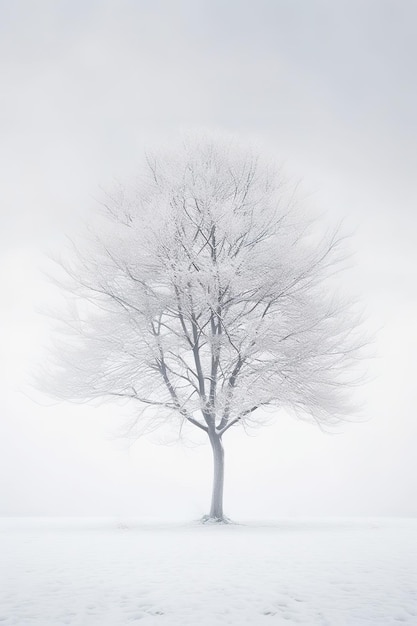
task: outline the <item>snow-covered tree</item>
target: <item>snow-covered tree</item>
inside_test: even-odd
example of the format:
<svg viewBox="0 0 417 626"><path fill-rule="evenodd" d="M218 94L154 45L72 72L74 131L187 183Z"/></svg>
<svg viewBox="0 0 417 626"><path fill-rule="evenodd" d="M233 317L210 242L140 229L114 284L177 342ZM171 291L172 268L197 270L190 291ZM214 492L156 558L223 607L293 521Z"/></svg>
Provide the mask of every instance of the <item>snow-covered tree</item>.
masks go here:
<svg viewBox="0 0 417 626"><path fill-rule="evenodd" d="M139 419L155 427L168 421L195 428L207 434L214 455L214 478L211 505L207 519L223 521L224 438L228 430L239 425L261 426L267 418L264 407L285 408L323 424L336 422L349 412L349 386L357 374L356 363L361 346L357 316L352 306L335 296L335 274L344 257L339 232L322 232L317 222L303 215L289 186L276 171L251 151L217 139L202 138L186 141L174 152L147 158L143 174L133 185L118 188L106 198L101 217L90 230L90 238L76 244L76 252L65 266L85 304L72 329L80 339L61 344L54 391L62 398L82 401L101 398L129 398L137 403Z"/></svg>

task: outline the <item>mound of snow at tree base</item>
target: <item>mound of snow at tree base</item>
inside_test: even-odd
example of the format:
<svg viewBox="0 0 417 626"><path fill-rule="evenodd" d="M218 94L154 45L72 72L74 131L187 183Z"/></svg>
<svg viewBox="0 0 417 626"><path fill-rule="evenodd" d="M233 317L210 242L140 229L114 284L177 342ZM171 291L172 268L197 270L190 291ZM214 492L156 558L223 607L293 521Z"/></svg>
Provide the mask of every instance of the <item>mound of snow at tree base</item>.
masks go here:
<svg viewBox="0 0 417 626"><path fill-rule="evenodd" d="M1 580L0 624L6 626L120 626L136 624L162 626L269 625L292 624L342 626L417 624L417 520L384 520L284 521L273 524L206 526L197 524L167 525L103 520L48 518L42 519L4 518L0 520Z"/></svg>

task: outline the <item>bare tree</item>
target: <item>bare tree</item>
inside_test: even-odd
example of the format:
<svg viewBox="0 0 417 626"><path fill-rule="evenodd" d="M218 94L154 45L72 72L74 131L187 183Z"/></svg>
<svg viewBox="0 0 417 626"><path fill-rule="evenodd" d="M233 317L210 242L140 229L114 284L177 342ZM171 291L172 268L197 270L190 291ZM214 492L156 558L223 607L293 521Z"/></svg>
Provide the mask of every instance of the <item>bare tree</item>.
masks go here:
<svg viewBox="0 0 417 626"><path fill-rule="evenodd" d="M84 246L77 244L75 253L65 265L86 305L72 325L80 340L61 344L55 390L62 398L81 401L108 397L129 398L137 403L139 420L146 420L146 407L155 407L147 417L153 427L169 421L192 426L208 435L214 458L213 492L208 519L224 521L223 504L224 464L223 437L231 427L240 425L260 426L267 420L263 407L294 409L299 417L312 419L323 425L336 422L350 411L348 387L357 375L356 363L362 343L358 331L358 319L351 305L334 296L335 273L344 257L338 232L322 234L317 223L303 216L296 203L293 192L274 169L262 163L257 155L221 141L202 138L185 142L177 152L148 158L143 176L129 188L121 187L107 197L102 215Z"/></svg>

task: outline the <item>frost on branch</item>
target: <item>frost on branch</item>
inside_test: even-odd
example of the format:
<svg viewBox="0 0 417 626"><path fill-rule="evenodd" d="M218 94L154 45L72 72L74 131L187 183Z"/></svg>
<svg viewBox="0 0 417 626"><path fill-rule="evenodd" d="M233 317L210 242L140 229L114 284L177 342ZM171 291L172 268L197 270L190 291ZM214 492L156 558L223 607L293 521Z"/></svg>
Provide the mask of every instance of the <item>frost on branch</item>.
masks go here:
<svg viewBox="0 0 417 626"><path fill-rule="evenodd" d="M344 260L342 239L337 232L322 234L316 222L306 218L297 206L293 192L277 172L262 163L258 157L226 143L204 139L186 142L176 153L148 158L144 175L133 186L117 189L106 198L101 216L65 267L84 303L83 313L75 324L80 341L63 344L59 351L59 365L54 390L63 398L79 401L110 397L130 398L135 400L142 416L148 406L157 408L150 413L146 426L155 427L168 420L179 420L220 436L236 423L259 425L267 418L258 408L268 406L295 410L300 417L333 424L351 410L347 389L358 378L357 361L363 344L354 307L335 296L335 274Z"/></svg>

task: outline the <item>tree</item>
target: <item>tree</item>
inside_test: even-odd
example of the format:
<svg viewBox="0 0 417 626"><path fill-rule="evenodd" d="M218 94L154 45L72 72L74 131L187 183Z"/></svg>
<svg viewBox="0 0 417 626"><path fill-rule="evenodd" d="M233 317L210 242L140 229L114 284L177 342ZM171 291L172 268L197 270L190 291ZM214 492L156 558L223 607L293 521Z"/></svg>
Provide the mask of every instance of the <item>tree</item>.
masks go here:
<svg viewBox="0 0 417 626"><path fill-rule="evenodd" d="M127 398L138 403L138 418L154 428L168 421L199 429L207 436L213 450L214 474L210 512L205 518L224 522L223 503L224 465L223 439L228 430L237 425L261 426L267 420L263 407L294 409L299 417L312 419L321 424L335 423L350 411L348 388L357 375L356 363L362 344L355 307L335 296L335 274L345 257L339 231L323 233L317 222L306 217L297 206L294 192L276 171L251 152L217 139L202 138L185 142L176 152L146 158L143 176L128 188L120 186L106 197L100 219L95 224L87 241L74 247L75 253L64 265L85 304L81 315L72 317L71 342L60 346L55 391L62 398L83 401L101 398ZM74 343L74 331L81 340Z"/></svg>

